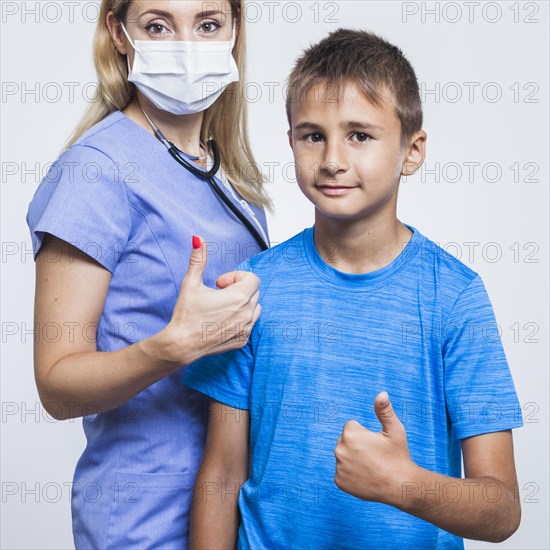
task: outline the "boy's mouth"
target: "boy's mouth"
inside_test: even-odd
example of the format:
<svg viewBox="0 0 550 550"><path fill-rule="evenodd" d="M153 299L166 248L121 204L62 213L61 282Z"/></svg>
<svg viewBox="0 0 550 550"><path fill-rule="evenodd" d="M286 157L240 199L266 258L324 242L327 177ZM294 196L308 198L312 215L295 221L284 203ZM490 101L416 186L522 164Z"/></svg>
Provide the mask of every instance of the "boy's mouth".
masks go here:
<svg viewBox="0 0 550 550"><path fill-rule="evenodd" d="M319 184L315 186L320 190L320 191L326 195L341 195L349 193L352 190L356 188L356 186L348 186L328 184Z"/></svg>

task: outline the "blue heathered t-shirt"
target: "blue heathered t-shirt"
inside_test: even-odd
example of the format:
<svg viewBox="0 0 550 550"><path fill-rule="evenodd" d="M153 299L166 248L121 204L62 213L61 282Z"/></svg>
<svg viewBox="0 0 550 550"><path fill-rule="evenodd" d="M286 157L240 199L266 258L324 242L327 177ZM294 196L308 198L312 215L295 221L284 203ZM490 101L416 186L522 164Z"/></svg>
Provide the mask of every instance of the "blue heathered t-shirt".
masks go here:
<svg viewBox="0 0 550 550"><path fill-rule="evenodd" d="M254 272L260 279L262 313L245 348L219 355L206 357L187 367L183 383L229 406L250 411L250 472L238 498L242 520L239 530L239 549L293 549L300 550L412 548L432 549L463 548L463 539L386 504L361 500L341 491L335 484L335 445L345 423L352 418L373 431L382 430L373 408L374 396L386 389L395 410L406 429L410 455L418 466L449 476L461 478L461 438L523 426L521 411L488 295L478 275L410 226L413 236L396 259L386 267L367 274L347 274L332 267L319 256L313 240L314 227L308 228L293 238L244 262L239 268Z"/></svg>

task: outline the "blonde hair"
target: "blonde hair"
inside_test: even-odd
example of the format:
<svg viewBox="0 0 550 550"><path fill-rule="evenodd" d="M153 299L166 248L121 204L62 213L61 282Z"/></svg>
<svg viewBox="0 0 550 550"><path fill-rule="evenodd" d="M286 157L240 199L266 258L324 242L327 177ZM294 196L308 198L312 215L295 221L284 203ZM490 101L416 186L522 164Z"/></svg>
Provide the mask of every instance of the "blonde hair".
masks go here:
<svg viewBox="0 0 550 550"><path fill-rule="evenodd" d="M256 205L272 209L271 201L263 189L265 179L253 156L247 134L247 109L243 90L245 78L246 41L242 0L230 0L232 12L238 32L234 50L234 57L239 70L240 80L229 85L213 105L205 111L201 131L201 140L205 142L210 137L214 138L219 145L222 168L242 197ZM91 103L64 148L69 148L90 128L116 110L123 110L135 97L135 86L128 81L128 68L126 56L119 53L114 44L106 24L107 15L111 10L118 20L125 22L132 0L102 0L93 46L94 60L98 78L98 90L96 100Z"/></svg>

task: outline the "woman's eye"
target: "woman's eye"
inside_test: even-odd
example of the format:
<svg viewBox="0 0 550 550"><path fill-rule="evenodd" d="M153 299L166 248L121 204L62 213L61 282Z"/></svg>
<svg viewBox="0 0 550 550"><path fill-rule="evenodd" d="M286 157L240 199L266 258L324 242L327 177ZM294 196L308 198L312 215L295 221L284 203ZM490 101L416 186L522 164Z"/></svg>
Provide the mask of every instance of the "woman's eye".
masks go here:
<svg viewBox="0 0 550 550"><path fill-rule="evenodd" d="M368 134L359 132L357 132L353 134L356 139L357 142L365 142L371 139L371 138Z"/></svg>
<svg viewBox="0 0 550 550"><path fill-rule="evenodd" d="M166 34L168 31L167 27L164 24L156 22L153 22L148 25L145 28L149 33L156 36L160 36Z"/></svg>
<svg viewBox="0 0 550 550"><path fill-rule="evenodd" d="M203 32L209 34L207 33L212 33L219 29L220 25L215 21L206 21L201 24L200 29Z"/></svg>

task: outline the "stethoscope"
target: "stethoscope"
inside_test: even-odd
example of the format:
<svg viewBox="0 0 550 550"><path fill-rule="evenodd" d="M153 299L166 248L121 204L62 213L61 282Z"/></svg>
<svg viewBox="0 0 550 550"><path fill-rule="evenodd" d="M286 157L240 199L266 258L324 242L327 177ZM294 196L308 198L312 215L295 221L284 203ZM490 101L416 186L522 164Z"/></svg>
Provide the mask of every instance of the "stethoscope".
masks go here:
<svg viewBox="0 0 550 550"><path fill-rule="evenodd" d="M218 196L243 225L248 229L259 245L263 252L269 248L267 241L250 220L242 213L222 190L217 183L214 177L217 173L221 164L221 157L219 149L216 143L213 139L208 139L208 151L213 152L213 166L208 170L203 170L182 156L187 154L178 149L174 144L167 139L142 108L143 113L153 128L155 135L167 148L170 154L177 162L191 173L202 180L207 181ZM202 157L188 157L195 160Z"/></svg>

